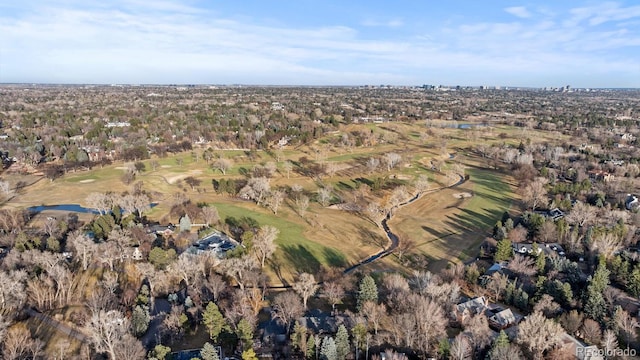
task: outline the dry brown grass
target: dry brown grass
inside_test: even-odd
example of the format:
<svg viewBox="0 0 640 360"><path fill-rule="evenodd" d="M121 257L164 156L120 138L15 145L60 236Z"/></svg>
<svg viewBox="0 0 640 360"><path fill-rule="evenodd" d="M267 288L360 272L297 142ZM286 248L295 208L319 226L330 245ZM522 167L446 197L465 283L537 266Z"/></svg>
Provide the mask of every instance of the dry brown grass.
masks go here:
<svg viewBox="0 0 640 360"><path fill-rule="evenodd" d="M150 160L144 161L148 170L139 175L135 181L143 181L144 189L161 194L155 199L159 204L146 214L151 219L163 219L176 223L178 219L167 218L173 194L183 192L195 202L219 204L222 217L244 213L262 218L261 224L276 224L283 229L292 228L283 244L307 247L311 255L319 264L338 268L357 262L379 250L386 242L383 232L369 221L348 212L323 208L312 202L307 218L303 219L285 204L276 217L267 209L258 207L251 203L231 199L215 194L211 185L211 179L238 177L240 168L251 169L253 165L275 160L270 154L258 151L252 161L241 151L225 151L223 156L234 159L234 167L225 175L212 171L203 160L196 162L188 152L164 159L155 159L160 165L155 171L151 171ZM500 176L479 182L472 176L471 181L460 188L432 194L399 211L390 224L401 237L415 239L423 252L432 259L430 267L434 270L445 266L447 262L465 258L475 251L474 247L486 233L488 224L496 213L508 208L510 199L514 196L508 186L497 192L491 191L491 186L502 183L508 177ZM398 135L393 143L380 143L373 147L348 149L328 146L321 140L311 145L284 151L285 159L298 160L302 155L314 160L317 148L325 149L328 161L339 162L341 168L333 178L324 178L324 182L335 184L341 181L353 185L353 178L391 175L408 180L420 174L429 174L433 186L446 184L444 177L429 170L431 158L442 156L438 147L420 143L418 135L425 128L420 124L371 124L365 126L377 133L392 133ZM125 164L119 163L87 172L70 173L52 182L42 179L23 189L21 193L6 203L4 207L25 207L44 204L83 203L90 192L121 192L132 190L120 180ZM380 155L390 151L401 153L409 163L388 173L366 174L362 161L372 155ZM465 149L474 145L468 138L468 130L437 129L448 136L448 148L458 153L454 161L463 161L470 165L484 166L473 159L464 156ZM295 258L304 255L289 248L289 255L281 250L276 254L282 266L282 277L286 280L305 267ZM317 183L292 171L290 179L277 172L271 186L299 184L309 191L315 191ZM490 131L478 141L503 142L497 135L505 131L514 137L523 135L520 129L501 127ZM194 176L202 181L200 193L187 188L181 181L187 176ZM392 259L385 259L366 267L383 269L398 266ZM456 199L453 195L464 192L474 194L471 198ZM362 129L362 125L349 125L344 130ZM30 184L38 179L31 177L22 180ZM529 137L545 138L529 131ZM89 220L92 215L81 215L82 219ZM278 278L272 266L272 279ZM492 173L488 170L479 170L481 174ZM506 203L499 199L509 198ZM8 178L13 183L19 180Z"/></svg>

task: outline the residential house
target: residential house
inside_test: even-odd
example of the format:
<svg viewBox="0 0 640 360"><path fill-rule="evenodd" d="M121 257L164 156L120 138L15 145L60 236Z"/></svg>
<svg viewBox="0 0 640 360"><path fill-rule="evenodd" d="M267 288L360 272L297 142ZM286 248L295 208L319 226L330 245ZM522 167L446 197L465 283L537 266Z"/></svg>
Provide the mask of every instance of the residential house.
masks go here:
<svg viewBox="0 0 640 360"><path fill-rule="evenodd" d="M506 309L496 312L488 319L490 327L494 328L497 331L505 329L517 323L516 319L511 309Z"/></svg>
<svg viewBox="0 0 640 360"><path fill-rule="evenodd" d="M588 346L570 335L566 333L562 335L561 340L560 348L566 351L566 353L575 354L576 358L580 360L603 360L605 359L601 356L602 352L595 346Z"/></svg>
<svg viewBox="0 0 640 360"><path fill-rule="evenodd" d="M625 207L629 210L633 211L637 210L640 205L640 201L637 196L631 194L627 194L627 197L625 201Z"/></svg>
<svg viewBox="0 0 640 360"><path fill-rule="evenodd" d="M133 260L138 261L143 260L143 255L139 248L140 247L135 247L131 257Z"/></svg>
<svg viewBox="0 0 640 360"><path fill-rule="evenodd" d="M454 307L453 314L453 318L457 321L461 323L465 321L466 319L475 315L483 313L487 309L489 304L487 299L483 295L458 304Z"/></svg>
<svg viewBox="0 0 640 360"><path fill-rule="evenodd" d="M349 329L351 322L351 317L341 315L339 316L333 316L328 313L315 309L309 312L307 316L300 317L297 321L298 322L312 332L318 334L335 334L337 331L340 324L344 324Z"/></svg>
<svg viewBox="0 0 640 360"><path fill-rule="evenodd" d="M615 179L615 175L612 174L606 171L600 170L592 170L588 172L590 179L593 181L600 181L609 182Z"/></svg>
<svg viewBox="0 0 640 360"><path fill-rule="evenodd" d="M554 221L556 221L564 217L564 212L558 208L557 207L548 211L547 215L550 218Z"/></svg>
<svg viewBox="0 0 640 360"><path fill-rule="evenodd" d="M147 233L152 233L157 235L166 236L164 237L169 236L173 234L175 229L176 229L175 225L171 224L166 225L154 224L147 227Z"/></svg>
<svg viewBox="0 0 640 360"><path fill-rule="evenodd" d="M636 137L633 134L629 133L625 133L621 135L621 140L628 141L635 141Z"/></svg>

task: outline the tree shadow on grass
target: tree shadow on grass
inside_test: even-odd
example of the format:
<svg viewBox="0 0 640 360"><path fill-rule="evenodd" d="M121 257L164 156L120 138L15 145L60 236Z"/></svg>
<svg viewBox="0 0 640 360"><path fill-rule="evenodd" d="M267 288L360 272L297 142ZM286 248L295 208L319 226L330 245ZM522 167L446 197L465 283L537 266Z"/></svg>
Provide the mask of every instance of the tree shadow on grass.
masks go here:
<svg viewBox="0 0 640 360"><path fill-rule="evenodd" d="M305 246L301 245L292 245L290 246L284 246L283 249L285 260L289 261L290 264L292 264L297 272L304 272L312 274L316 274L320 271L321 267L321 263L317 259Z"/></svg>
<svg viewBox="0 0 640 360"><path fill-rule="evenodd" d="M388 244L388 239L376 232L366 227L362 226L358 226L358 232L360 239L361 243L364 245L379 247L384 250Z"/></svg>
<svg viewBox="0 0 640 360"><path fill-rule="evenodd" d="M341 268L346 267L347 263L345 256L341 253L331 248L324 248L323 254L328 265L333 268Z"/></svg>
<svg viewBox="0 0 640 360"><path fill-rule="evenodd" d="M267 264L272 268L277 277L284 286L288 286L289 284L283 276L282 272L283 262L279 256L275 255L272 258L267 260Z"/></svg>

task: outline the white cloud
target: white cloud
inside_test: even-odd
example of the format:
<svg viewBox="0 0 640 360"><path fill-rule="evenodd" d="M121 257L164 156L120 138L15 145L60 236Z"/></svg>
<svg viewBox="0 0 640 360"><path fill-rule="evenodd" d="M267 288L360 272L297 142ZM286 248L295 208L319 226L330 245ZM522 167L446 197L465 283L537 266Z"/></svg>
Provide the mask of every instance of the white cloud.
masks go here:
<svg viewBox="0 0 640 360"><path fill-rule="evenodd" d="M361 22L361 25L367 27L379 27L398 28L404 26L404 21L398 18L394 19L383 21L371 19L367 19Z"/></svg>
<svg viewBox="0 0 640 360"><path fill-rule="evenodd" d="M400 38L391 37L372 39L363 29L345 25L295 27L284 25L261 25L253 18L223 17L211 10L198 9L184 2L162 1L147 5L140 0L126 0L118 5L95 5L63 6L68 0L50 0L42 3L19 17L0 14L0 49L2 56L0 82L18 81L158 83L345 84L382 83L398 84L451 83L468 84L472 82L512 85L516 79L538 82L549 77L612 72L625 74L608 80L640 83L640 56L621 56L613 50L621 49L628 52L640 46L640 37L633 27L613 27L605 31L586 26L563 27L557 24L564 16L579 22L601 21L600 16L609 19L627 20L610 5L609 12L583 8L553 16L543 15L536 9L535 16L522 7L509 8L508 12L531 16L528 21L463 23L444 29L434 26ZM403 26L402 32L407 32L411 25L398 18L366 22L368 26L391 27ZM561 82L578 86L576 82L562 78Z"/></svg>
<svg viewBox="0 0 640 360"><path fill-rule="evenodd" d="M522 6L518 6L514 7L508 7L503 10L510 14L520 18L529 18L533 15L528 11L526 7Z"/></svg>

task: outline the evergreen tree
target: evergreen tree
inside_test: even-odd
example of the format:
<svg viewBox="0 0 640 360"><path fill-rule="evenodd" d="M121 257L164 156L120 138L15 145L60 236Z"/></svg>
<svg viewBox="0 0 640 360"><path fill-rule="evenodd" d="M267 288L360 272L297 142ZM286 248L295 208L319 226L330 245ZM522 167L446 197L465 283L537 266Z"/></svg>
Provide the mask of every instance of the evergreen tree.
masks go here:
<svg viewBox="0 0 640 360"><path fill-rule="evenodd" d="M496 252L494 256L494 261L499 262L508 260L512 258L513 254L513 250L511 241L506 238L501 239L503 240L498 241L496 248Z"/></svg>
<svg viewBox="0 0 640 360"><path fill-rule="evenodd" d="M181 219L180 217L179 223L180 231L183 232L189 232L191 228L191 221L187 213Z"/></svg>
<svg viewBox="0 0 640 360"><path fill-rule="evenodd" d="M535 257L535 264L538 271L538 274L543 274L545 269L546 263L546 256L544 252L537 244L538 243L533 243L532 248L532 252Z"/></svg>
<svg viewBox="0 0 640 360"><path fill-rule="evenodd" d="M335 342L338 360L344 360L349 353L350 348L349 343L349 336L346 328L342 323L338 329L336 335Z"/></svg>
<svg viewBox="0 0 640 360"><path fill-rule="evenodd" d="M477 284L478 280L480 276L480 272L476 264L477 263L472 263L472 264L466 267L465 270L465 279L468 283L472 285Z"/></svg>
<svg viewBox="0 0 640 360"><path fill-rule="evenodd" d="M315 359L316 346L315 337L311 335L307 338L306 350L307 348L306 358L309 359Z"/></svg>
<svg viewBox="0 0 640 360"><path fill-rule="evenodd" d="M166 356L170 353L171 353L171 348L160 344L155 346L153 350L149 353L149 359L158 360L165 360Z"/></svg>
<svg viewBox="0 0 640 360"><path fill-rule="evenodd" d="M538 276L536 282L536 291L534 296L533 301L536 302L548 291L547 286L547 277L543 276ZM555 294L550 294L553 295Z"/></svg>
<svg viewBox="0 0 640 360"><path fill-rule="evenodd" d="M357 296L357 308L359 312L366 301L372 301L377 303L378 299L378 289L376 284L374 280L370 275L366 275L361 281L359 285L359 290Z"/></svg>
<svg viewBox="0 0 640 360"><path fill-rule="evenodd" d="M321 360L338 360L338 356L335 342L333 338L329 336L328 336L323 339L321 348L320 357Z"/></svg>
<svg viewBox="0 0 640 360"><path fill-rule="evenodd" d="M640 295L640 265L636 265L628 278L627 289L632 296L637 297Z"/></svg>
<svg viewBox="0 0 640 360"><path fill-rule="evenodd" d="M251 324L247 320L243 318L238 323L236 327L236 335L240 341L242 345L242 349L244 350L248 348L252 345L253 337L253 328Z"/></svg>
<svg viewBox="0 0 640 360"><path fill-rule="evenodd" d="M516 295L514 298L514 305L520 309L525 311L528 307L529 303L529 294L524 290L522 288L518 288Z"/></svg>
<svg viewBox="0 0 640 360"><path fill-rule="evenodd" d="M219 355L217 350L211 343L207 342L206 342L200 352L200 357L204 360L220 360Z"/></svg>
<svg viewBox="0 0 640 360"><path fill-rule="evenodd" d="M597 321L602 322L606 313L606 304L603 295L604 291L609 283L609 271L604 263L600 262L594 274L590 280L585 293L585 300L584 313L591 318Z"/></svg>
<svg viewBox="0 0 640 360"><path fill-rule="evenodd" d="M131 321L131 326L133 334L138 337L144 334L147 330L149 325L150 319L149 310L148 312L148 307L141 305L136 305L133 311Z"/></svg>
<svg viewBox="0 0 640 360"><path fill-rule="evenodd" d="M516 292L516 281L509 281L505 289L504 294L504 301L508 304L512 304L514 303L514 299Z"/></svg>
<svg viewBox="0 0 640 360"><path fill-rule="evenodd" d="M498 220L494 226L493 231L493 237L497 239L498 240L500 240L504 237L498 237L499 235L498 233L499 229L503 228L502 222Z"/></svg>
<svg viewBox="0 0 640 360"><path fill-rule="evenodd" d="M293 347L304 354L308 351L307 346L307 328L303 326L296 320L293 331L291 335L291 342Z"/></svg>
<svg viewBox="0 0 640 360"><path fill-rule="evenodd" d="M489 358L495 358L494 354L496 354L501 348L505 348L509 346L510 342L508 337L504 330L501 330L498 336L494 341L490 351L489 354Z"/></svg>
<svg viewBox="0 0 640 360"><path fill-rule="evenodd" d="M437 352L440 358L447 359L450 357L451 344L447 338L444 338L439 341L438 346Z"/></svg>
<svg viewBox="0 0 640 360"><path fill-rule="evenodd" d="M357 348L361 350L365 350L366 349L366 345L367 329L365 325L361 323L357 323L351 330L352 335L354 344Z"/></svg>
<svg viewBox="0 0 640 360"><path fill-rule="evenodd" d="M505 332L504 330L501 330L498 337L496 338L492 347L492 349L498 347L504 346L508 346L510 343L508 336Z"/></svg>
<svg viewBox="0 0 640 360"><path fill-rule="evenodd" d="M514 229L515 225L513 219L509 218L504 221L503 221L505 229L507 233Z"/></svg>
<svg viewBox="0 0 640 360"><path fill-rule="evenodd" d="M252 348L250 348L242 352L242 360L258 360L258 358L255 352Z"/></svg>
<svg viewBox="0 0 640 360"><path fill-rule="evenodd" d="M220 312L218 306L213 302L209 302L203 314L203 322L206 327L211 339L216 342L219 336L223 329L227 327L223 316Z"/></svg>

